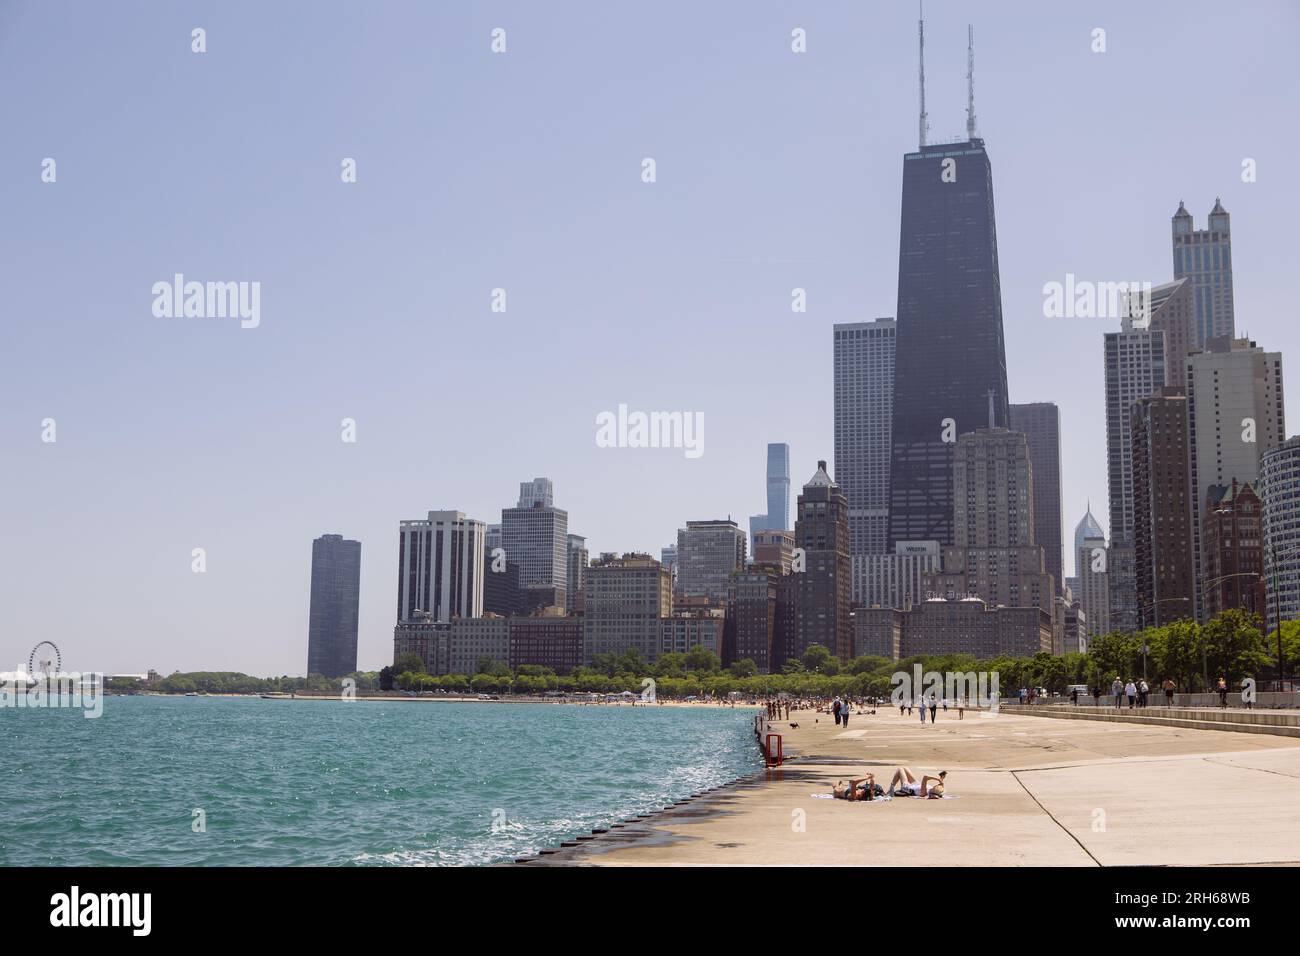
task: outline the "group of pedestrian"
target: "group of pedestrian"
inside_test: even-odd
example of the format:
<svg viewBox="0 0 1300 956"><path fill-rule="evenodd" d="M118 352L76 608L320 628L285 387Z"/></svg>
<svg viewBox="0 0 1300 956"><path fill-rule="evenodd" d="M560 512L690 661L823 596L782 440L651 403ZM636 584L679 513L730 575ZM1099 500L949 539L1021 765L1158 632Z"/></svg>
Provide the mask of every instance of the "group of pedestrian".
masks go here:
<svg viewBox="0 0 1300 956"><path fill-rule="evenodd" d="M1126 682L1117 676L1112 683L1112 691L1117 709L1121 709L1126 697L1129 709L1144 708L1148 705L1150 691L1150 687L1145 679L1137 680L1131 678Z"/></svg>

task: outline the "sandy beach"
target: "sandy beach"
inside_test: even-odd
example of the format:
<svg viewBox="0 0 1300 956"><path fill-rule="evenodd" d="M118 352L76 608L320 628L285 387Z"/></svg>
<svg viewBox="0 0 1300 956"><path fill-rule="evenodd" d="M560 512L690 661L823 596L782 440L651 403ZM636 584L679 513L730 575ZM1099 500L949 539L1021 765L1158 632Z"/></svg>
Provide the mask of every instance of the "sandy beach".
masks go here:
<svg viewBox="0 0 1300 956"><path fill-rule="evenodd" d="M855 713L847 729L836 726L829 715L800 710L771 728L782 734L787 763L728 788L700 795L662 812L544 855L524 865L684 865L1063 866L1300 864L1300 739L1278 736L1097 721L1054 720L1003 711L996 715L939 711L937 725L882 708L873 716ZM885 787L899 764L922 774L947 770L948 800L907 799L855 803L825 798L836 781L872 772Z"/></svg>

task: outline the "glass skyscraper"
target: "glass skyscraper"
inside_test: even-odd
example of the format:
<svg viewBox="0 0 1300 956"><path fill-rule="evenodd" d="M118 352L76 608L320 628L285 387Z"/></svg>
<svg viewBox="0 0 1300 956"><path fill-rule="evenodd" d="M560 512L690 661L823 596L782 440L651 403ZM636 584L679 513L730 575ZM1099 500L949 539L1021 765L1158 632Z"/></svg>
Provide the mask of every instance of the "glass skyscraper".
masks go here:
<svg viewBox="0 0 1300 956"><path fill-rule="evenodd" d="M956 436L979 428L1008 426L1008 397L991 167L982 139L975 136L965 142L924 146L904 158L899 260L889 528L889 542L935 540L946 546L953 542L953 450Z"/></svg>
<svg viewBox="0 0 1300 956"><path fill-rule="evenodd" d="M1172 221L1172 245L1175 279L1190 278L1193 285L1193 321L1196 347L1205 347L1212 338L1234 338L1234 315L1231 246L1230 217L1217 198L1208 218L1208 229L1195 230L1192 217L1181 201Z"/></svg>
<svg viewBox="0 0 1300 956"><path fill-rule="evenodd" d="M320 674L331 679L357 672L357 654L361 543L335 534L327 534L313 540L310 592L308 674Z"/></svg>

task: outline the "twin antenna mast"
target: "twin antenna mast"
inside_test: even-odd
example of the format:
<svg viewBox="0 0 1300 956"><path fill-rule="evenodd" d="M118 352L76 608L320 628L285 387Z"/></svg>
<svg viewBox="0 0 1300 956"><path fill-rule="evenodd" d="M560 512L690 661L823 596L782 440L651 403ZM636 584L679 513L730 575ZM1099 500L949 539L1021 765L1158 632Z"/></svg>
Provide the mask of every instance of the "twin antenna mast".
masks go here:
<svg viewBox="0 0 1300 956"><path fill-rule="evenodd" d="M922 149L927 145L929 128L925 99L924 40L923 0L920 4L920 16L918 22L919 56L919 123L918 127L919 145ZM973 25L968 25L968 46L967 69L968 92L967 119L966 125L968 138L972 140L977 137L977 125L974 102L974 82Z"/></svg>

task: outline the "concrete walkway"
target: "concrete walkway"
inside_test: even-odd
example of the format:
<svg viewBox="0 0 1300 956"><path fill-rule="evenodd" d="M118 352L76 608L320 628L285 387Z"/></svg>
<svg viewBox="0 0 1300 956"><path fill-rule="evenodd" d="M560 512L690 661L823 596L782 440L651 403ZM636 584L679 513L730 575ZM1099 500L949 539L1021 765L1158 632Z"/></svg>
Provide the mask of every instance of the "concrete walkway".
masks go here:
<svg viewBox="0 0 1300 956"><path fill-rule="evenodd" d="M848 731L836 727L829 716L803 712L791 716L799 729L778 721L772 729L785 734L785 752L798 758L741 786L700 796L677 807L525 864L595 865L829 865L914 866L1300 864L1300 740L1279 736L1088 720L1045 720L1032 716L940 713L937 726L883 708L876 716L854 715ZM949 799L857 803L819 798L837 781L872 771L884 786L900 763L920 773L947 769Z"/></svg>

